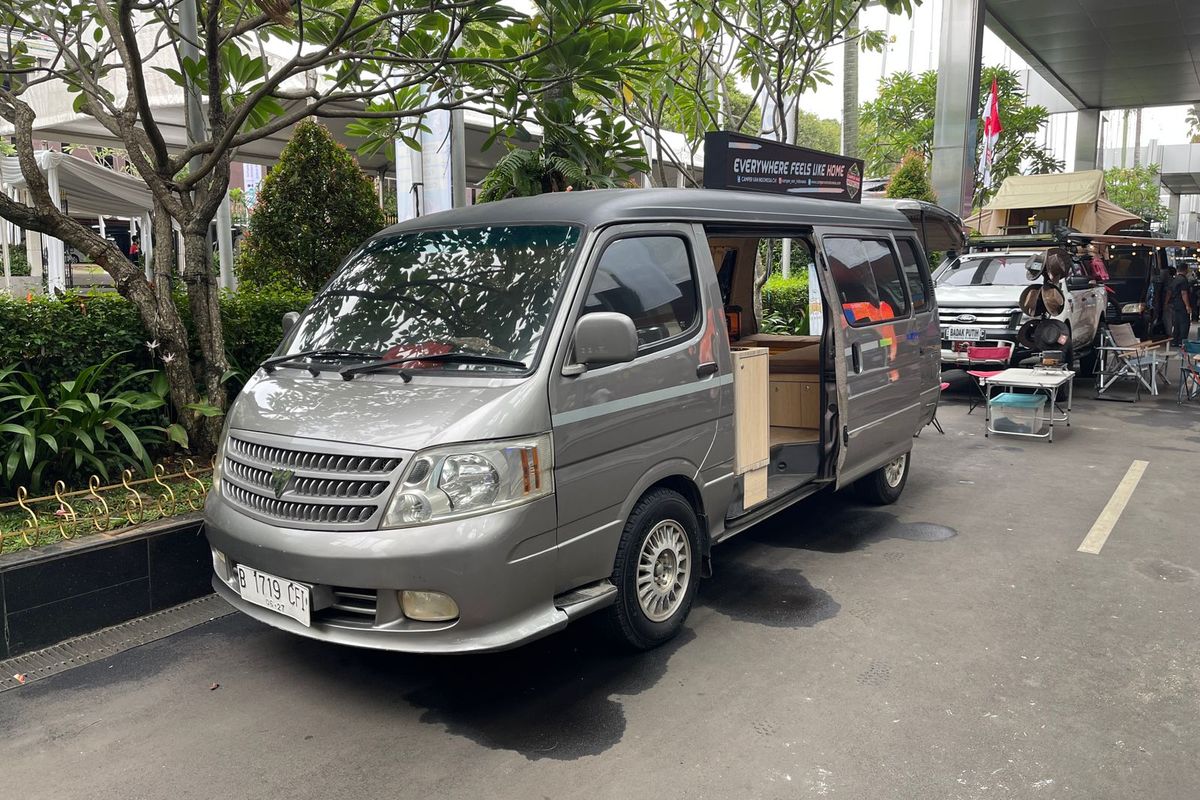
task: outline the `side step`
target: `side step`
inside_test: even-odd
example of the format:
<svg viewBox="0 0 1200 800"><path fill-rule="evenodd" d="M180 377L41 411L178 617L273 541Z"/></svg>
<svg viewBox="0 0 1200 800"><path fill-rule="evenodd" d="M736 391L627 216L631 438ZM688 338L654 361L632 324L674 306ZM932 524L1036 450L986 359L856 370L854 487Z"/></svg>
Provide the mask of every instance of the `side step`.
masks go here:
<svg viewBox="0 0 1200 800"><path fill-rule="evenodd" d="M600 581L577 588L554 598L554 605L567 614L568 620L573 620L614 603L617 598L617 588L608 578Z"/></svg>

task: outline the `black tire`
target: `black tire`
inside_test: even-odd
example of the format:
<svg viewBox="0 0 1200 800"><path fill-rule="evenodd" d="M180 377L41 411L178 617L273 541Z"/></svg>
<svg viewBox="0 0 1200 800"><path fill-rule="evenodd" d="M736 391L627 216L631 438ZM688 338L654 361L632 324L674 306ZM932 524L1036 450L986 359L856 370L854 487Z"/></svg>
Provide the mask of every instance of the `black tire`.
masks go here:
<svg viewBox="0 0 1200 800"><path fill-rule="evenodd" d="M611 580L618 590L617 601L608 609L610 626L616 638L625 645L638 650L647 650L667 642L679 632L691 609L699 583L701 562L699 527L695 511L689 502L675 491L662 488L650 491L638 501L628 519L618 546ZM665 597L669 598L660 613L670 613L661 620L653 619L638 597L638 566L652 533L678 540L678 534L682 534L687 546L683 586L672 595L664 584L661 592L653 586L648 589L651 604ZM678 576L681 559L675 556L664 567L656 558L649 579L658 584L660 565L665 570L662 579L672 583Z"/></svg>
<svg viewBox="0 0 1200 800"><path fill-rule="evenodd" d="M887 505L896 502L902 494L910 470L911 452L901 456L860 479L854 485L855 491L862 501L876 505ZM902 466L897 480L893 468L902 458Z"/></svg>

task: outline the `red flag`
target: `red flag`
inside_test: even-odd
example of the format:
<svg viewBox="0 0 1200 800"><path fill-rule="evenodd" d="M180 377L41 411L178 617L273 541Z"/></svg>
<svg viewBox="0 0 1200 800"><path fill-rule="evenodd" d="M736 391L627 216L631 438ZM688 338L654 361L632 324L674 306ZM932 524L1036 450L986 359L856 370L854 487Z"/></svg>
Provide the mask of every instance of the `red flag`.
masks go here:
<svg viewBox="0 0 1200 800"><path fill-rule="evenodd" d="M990 183L992 165L998 138L1003 128L1000 118L997 81L993 79L990 91L987 109L984 119L984 144L982 182L983 187L988 187Z"/></svg>

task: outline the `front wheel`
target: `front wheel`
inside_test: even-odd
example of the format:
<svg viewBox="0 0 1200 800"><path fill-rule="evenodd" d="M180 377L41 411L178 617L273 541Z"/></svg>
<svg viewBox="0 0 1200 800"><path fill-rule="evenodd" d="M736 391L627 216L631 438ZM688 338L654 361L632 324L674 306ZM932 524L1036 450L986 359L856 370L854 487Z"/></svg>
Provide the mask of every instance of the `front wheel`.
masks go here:
<svg viewBox="0 0 1200 800"><path fill-rule="evenodd" d="M681 495L668 489L655 489L639 500L628 520L618 546L612 579L618 590L618 600L609 610L610 621L618 639L635 649L646 650L666 642L678 633L690 611L698 586L700 558L699 545L699 527L694 509Z"/></svg>
<svg viewBox="0 0 1200 800"><path fill-rule="evenodd" d="M876 505L887 505L896 502L902 493L908 477L911 458L911 453L905 453L857 481L854 486L858 495L865 502Z"/></svg>

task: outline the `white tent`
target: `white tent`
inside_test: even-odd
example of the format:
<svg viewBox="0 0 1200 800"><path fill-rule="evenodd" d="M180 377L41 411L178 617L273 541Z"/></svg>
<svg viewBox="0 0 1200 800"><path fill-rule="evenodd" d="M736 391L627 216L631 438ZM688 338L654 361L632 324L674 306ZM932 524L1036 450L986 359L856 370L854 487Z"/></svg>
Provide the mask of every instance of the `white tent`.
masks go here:
<svg viewBox="0 0 1200 800"><path fill-rule="evenodd" d="M52 199L57 206L69 214L99 218L116 217L133 219L146 234L142 237L146 264L150 263L151 254L150 215L152 207L151 194L143 182L136 178L110 169L92 161L53 151L37 151L34 156L39 169L46 177ZM64 246L60 240L45 237L47 283L51 290L65 288L66 283ZM0 180L4 191L24 193L26 181L16 156L0 158ZM4 271L7 280L10 269L5 235Z"/></svg>

